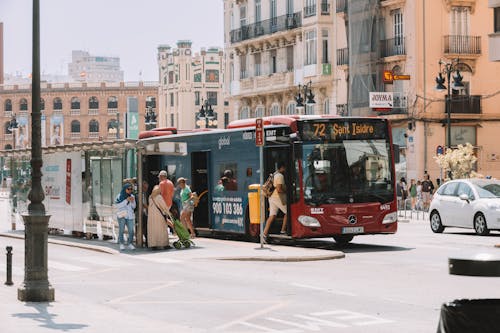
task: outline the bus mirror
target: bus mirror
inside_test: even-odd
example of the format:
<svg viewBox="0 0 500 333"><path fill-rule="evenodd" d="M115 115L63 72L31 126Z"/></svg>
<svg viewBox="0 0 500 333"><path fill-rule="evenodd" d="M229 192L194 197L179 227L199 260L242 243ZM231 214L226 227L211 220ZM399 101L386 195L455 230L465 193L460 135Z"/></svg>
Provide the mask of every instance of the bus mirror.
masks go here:
<svg viewBox="0 0 500 333"><path fill-rule="evenodd" d="M302 157L302 150L303 144L304 143L297 141L293 143L293 158L294 160L301 159Z"/></svg>
<svg viewBox="0 0 500 333"><path fill-rule="evenodd" d="M393 144L394 163L396 164L400 162L400 154L399 145L395 144Z"/></svg>

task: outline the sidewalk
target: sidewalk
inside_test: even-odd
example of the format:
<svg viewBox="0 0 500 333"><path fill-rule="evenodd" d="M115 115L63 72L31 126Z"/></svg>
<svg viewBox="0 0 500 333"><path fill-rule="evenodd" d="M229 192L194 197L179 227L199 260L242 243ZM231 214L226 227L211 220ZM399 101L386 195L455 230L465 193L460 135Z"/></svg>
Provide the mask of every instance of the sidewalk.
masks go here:
<svg viewBox="0 0 500 333"><path fill-rule="evenodd" d="M322 260L340 259L345 257L344 253L340 251L336 251L319 249L299 247L291 245L271 244L264 244L263 248L257 243L197 237L193 240L195 246L188 249L183 248L179 250L174 249L154 251L156 253L163 253L167 256L174 256L179 259L203 259L226 260L255 261L273 261L288 262ZM129 254L140 254L153 252L153 250L145 248L138 248L134 250L118 251L118 245L110 240L89 240L68 236L59 236L49 235L48 243L81 248L86 250L102 252L117 255L121 253ZM24 238L24 231L4 231L0 233L0 237ZM170 245L178 238L171 236Z"/></svg>

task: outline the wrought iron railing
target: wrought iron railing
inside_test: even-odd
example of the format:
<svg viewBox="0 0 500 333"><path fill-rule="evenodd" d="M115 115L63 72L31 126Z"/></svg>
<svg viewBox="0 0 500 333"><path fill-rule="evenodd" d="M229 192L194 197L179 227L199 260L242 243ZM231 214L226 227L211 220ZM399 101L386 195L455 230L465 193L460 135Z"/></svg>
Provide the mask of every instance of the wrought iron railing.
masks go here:
<svg viewBox="0 0 500 333"><path fill-rule="evenodd" d="M481 114L481 105L482 95L452 95L450 113L460 113Z"/></svg>
<svg viewBox="0 0 500 333"><path fill-rule="evenodd" d="M348 65L349 63L349 49L347 48L343 48L341 49L337 49L337 66Z"/></svg>
<svg viewBox="0 0 500 333"><path fill-rule="evenodd" d="M381 41L381 56L383 57L387 57L399 55L406 55L405 42L405 37L397 37L393 38L384 40Z"/></svg>
<svg viewBox="0 0 500 333"><path fill-rule="evenodd" d="M449 54L472 54L477 55L481 54L481 36L453 35L444 36L444 53Z"/></svg>
<svg viewBox="0 0 500 333"><path fill-rule="evenodd" d="M316 15L316 4L304 7L304 18L309 17Z"/></svg>
<svg viewBox="0 0 500 333"><path fill-rule="evenodd" d="M259 37L260 36L271 34L277 32L289 30L297 28L302 25L302 21L301 12L291 14L283 15L244 26L238 29L231 30L230 33L231 43L235 43Z"/></svg>

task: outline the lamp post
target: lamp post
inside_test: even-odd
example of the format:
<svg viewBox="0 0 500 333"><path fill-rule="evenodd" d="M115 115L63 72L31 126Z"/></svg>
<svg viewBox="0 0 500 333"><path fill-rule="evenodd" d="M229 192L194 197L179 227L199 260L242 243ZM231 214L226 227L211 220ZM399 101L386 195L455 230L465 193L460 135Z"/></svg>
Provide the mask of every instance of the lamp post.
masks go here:
<svg viewBox="0 0 500 333"><path fill-rule="evenodd" d="M304 102L305 98L306 100L307 98L306 105L314 105L315 103L314 96L315 98L315 96L312 91L312 81L308 81L310 82L302 85L300 83L298 86L298 90L297 94L295 98L297 104L296 105L297 108L303 108L305 107Z"/></svg>
<svg viewBox="0 0 500 333"><path fill-rule="evenodd" d="M216 114L213 109L211 104L209 102L207 98L204 102L202 100L202 105L197 116L197 120L196 124L201 128L203 124L203 120L205 123L205 128L213 128L217 127L217 118Z"/></svg>
<svg viewBox="0 0 500 333"><path fill-rule="evenodd" d="M26 302L47 302L54 301L54 291L48 280L48 224L50 217L46 212L43 204L44 192L41 183L41 168L43 163L41 142L40 81L40 7L39 0L33 0L32 67L32 133L31 166L32 170L31 179L32 186L28 195L30 202L28 206L28 214L22 213L25 226L25 268L23 285L18 290L18 300Z"/></svg>
<svg viewBox="0 0 500 333"><path fill-rule="evenodd" d="M147 108L145 116L145 122L146 130L150 130L156 127L157 121L157 117L155 112L151 106L147 106Z"/></svg>
<svg viewBox="0 0 500 333"><path fill-rule="evenodd" d="M446 146L449 150L451 147L451 81L451 73L456 71L456 74L453 78L454 82L453 87L456 90L460 90L464 88L463 82L461 82L463 78L458 69L459 59L455 59L448 62L441 60L439 62L440 67L440 71L437 76L435 80L437 84L436 86L436 90L441 91L447 90L447 93L445 101L445 111L447 116L446 120L447 132L447 139ZM450 170L449 169L448 174L449 179L453 178ZM442 76L446 74L446 79ZM446 81L447 85L445 86Z"/></svg>
<svg viewBox="0 0 500 333"><path fill-rule="evenodd" d="M120 139L120 121L119 117L120 115L118 111L116 114L116 138L119 139Z"/></svg>
<svg viewBox="0 0 500 333"><path fill-rule="evenodd" d="M14 177L15 166L14 165L14 158L13 154L10 158L10 166L11 188L10 193L12 202L11 217L11 229L16 231L16 225L14 215L17 209L17 192L16 177ZM15 113L11 118L9 124L8 131L12 133L13 139L12 149L16 149L16 130L18 127L18 125Z"/></svg>

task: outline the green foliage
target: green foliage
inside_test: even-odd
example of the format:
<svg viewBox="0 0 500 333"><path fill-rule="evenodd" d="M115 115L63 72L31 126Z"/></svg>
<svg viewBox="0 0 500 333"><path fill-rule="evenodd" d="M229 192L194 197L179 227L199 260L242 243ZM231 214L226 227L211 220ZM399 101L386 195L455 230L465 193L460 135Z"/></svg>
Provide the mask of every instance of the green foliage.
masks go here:
<svg viewBox="0 0 500 333"><path fill-rule="evenodd" d="M482 177L473 170L474 164L476 163L477 159L474 154L473 146L469 143L464 144L466 145L460 145L455 149L447 149L445 154L442 154L435 157L436 163L443 169L443 173L446 177L445 180L449 180L449 174L451 170L451 178L454 179L467 178Z"/></svg>

